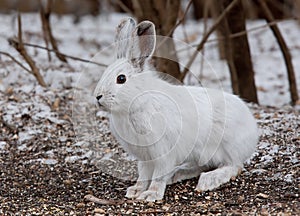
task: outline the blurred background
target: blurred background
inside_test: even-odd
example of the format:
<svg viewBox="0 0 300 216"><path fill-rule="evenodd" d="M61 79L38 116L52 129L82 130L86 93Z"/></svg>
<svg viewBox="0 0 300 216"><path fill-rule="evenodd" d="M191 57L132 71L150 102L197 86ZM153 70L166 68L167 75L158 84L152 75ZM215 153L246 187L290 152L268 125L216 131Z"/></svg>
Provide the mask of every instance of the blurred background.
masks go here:
<svg viewBox="0 0 300 216"><path fill-rule="evenodd" d="M299 79L299 54L300 40L296 38L299 33L300 0L169 0L165 1L155 0L23 0L0 0L0 12L4 15L11 15L15 31L16 29L17 11L21 12L22 16L26 14L37 14L36 19L23 22L25 35L30 43L31 37L27 36L32 31L25 26L32 24L31 29L36 27L35 23L39 18L41 22L40 34L42 33L46 47L56 54L57 58L66 63L69 57L65 56L66 52L74 57L82 57L70 50L63 38L62 28L78 32L84 26L102 28L99 37L113 37L115 27L122 17L133 16L139 21L150 20L155 24L157 34L182 40L201 52L213 65L215 69L228 71L228 76L224 75L224 79L229 81L230 89L224 89L238 95L248 102L259 103L259 96L267 105L270 101L265 93L274 91L267 87L268 83L266 72L276 74L278 83L272 84L278 94L284 95L285 101L294 105L299 103L299 92L297 86L297 79ZM161 45L156 52L168 57L168 59L153 58L153 64L157 69L170 75L187 84L205 84L205 67L203 58L194 58L191 53L185 53L172 41ZM94 39L88 42L98 51L104 44ZM218 62L210 58L210 48L216 48ZM43 75L34 74L41 86L48 86L47 81L42 81ZM195 67L199 68L196 79L192 81L190 69ZM86 44L88 39L81 35L77 42ZM15 44L15 49L21 38L10 40L10 45ZM72 23L65 23L63 17L71 17ZM261 39L257 32L269 32ZM271 66L280 59L281 65L273 68ZM188 67L184 67L178 63L182 58ZM257 51L269 49L269 53L261 53ZM259 62L263 55L267 58L263 63ZM89 53L89 57L93 56L94 51ZM44 45L38 42L33 45ZM92 17L88 22L86 17ZM220 66L220 62L227 63ZM106 45L112 41L106 41ZM48 52L48 58L52 57ZM277 104L276 100L271 104ZM270 43L270 47L266 47Z"/></svg>

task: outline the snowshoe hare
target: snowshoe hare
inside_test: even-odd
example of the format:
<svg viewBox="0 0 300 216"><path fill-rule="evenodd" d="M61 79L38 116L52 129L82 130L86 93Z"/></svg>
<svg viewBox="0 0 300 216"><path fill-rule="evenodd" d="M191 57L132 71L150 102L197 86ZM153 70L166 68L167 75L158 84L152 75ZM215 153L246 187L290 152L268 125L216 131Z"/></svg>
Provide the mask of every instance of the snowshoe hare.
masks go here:
<svg viewBox="0 0 300 216"><path fill-rule="evenodd" d="M155 26L151 21L144 21L138 24L131 18L127 18L120 23L117 29L116 42L117 60L106 69L95 89L95 95L99 105L110 112L110 125L111 131L127 153L135 157L138 162L138 178L136 184L127 189L126 197L150 201L162 200L165 192L166 185L200 175L196 190L203 191L212 190L229 181L233 177L237 176L243 167L243 162L251 156L255 149L258 138L258 131L255 119L243 101L236 96L216 90L190 86L175 85L162 79L157 72L152 71L148 60L153 54L156 45Z"/></svg>

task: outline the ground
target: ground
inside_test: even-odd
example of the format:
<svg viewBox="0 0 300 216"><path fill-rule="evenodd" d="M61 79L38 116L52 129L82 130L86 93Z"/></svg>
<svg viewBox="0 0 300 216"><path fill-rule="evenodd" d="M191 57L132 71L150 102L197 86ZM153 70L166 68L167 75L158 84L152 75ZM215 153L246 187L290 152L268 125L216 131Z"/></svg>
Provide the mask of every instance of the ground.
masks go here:
<svg viewBox="0 0 300 216"><path fill-rule="evenodd" d="M116 146L116 142L110 134L107 128L107 118L98 116L98 121L104 122L103 129L107 134L101 138L103 143L109 139L107 146L83 147L76 139L70 115L72 111L72 91L67 90L50 94L38 87L36 91L29 94L12 91L1 94L1 103L6 105L1 107L1 117L0 168L1 172L0 179L1 183L0 194L0 213L6 215L78 215L100 213L107 213L111 215L124 214L160 214L183 215L210 214L273 214L284 213L294 215L299 215L299 171L299 155L300 149L299 126L299 111L289 106L278 108L250 105L262 132L256 153L246 164L241 175L214 191L201 193L194 190L197 183L196 178L172 185L167 187L164 200L159 202L151 203L129 200L124 198L126 190L134 182L113 176L93 163L90 151L105 151L109 148L113 151L119 151ZM38 116L41 112L40 107L49 107L50 111L48 116L40 118ZM100 203L96 203L86 200L85 196L90 194L100 199ZM14 121L8 120L13 106L21 108L10 115ZM61 102L54 107L55 98L60 98Z"/></svg>
<svg viewBox="0 0 300 216"><path fill-rule="evenodd" d="M120 147L109 131L107 113L97 111L94 103L84 106L89 100L84 100L78 87L94 85L100 76L88 80L78 76L86 71L78 61L71 61L67 64L61 64L53 55L51 63L47 58L47 53L30 47L29 51L34 57L50 88L41 88L33 78L27 74L9 59L1 56L0 109L0 214L7 215L136 215L195 215L199 214L264 215L284 213L288 215L300 215L299 188L300 128L299 105L293 107L288 105L289 101L284 64L280 63L280 53L269 37L268 32L257 33L250 41L259 89L259 96L262 106L248 104L258 123L261 133L256 152L246 163L241 175L213 191L200 193L194 190L198 182L196 178L168 186L163 201L152 203L137 201L124 198L127 187L133 184L135 173L135 164ZM88 58L95 54L101 47L110 45L115 24L120 20L120 14L111 17L85 18L79 26L68 28L73 23L70 17L54 19L54 33L58 37L61 50L75 56ZM299 39L298 35L299 29L295 28L296 23L289 23L282 28L288 30L287 36L291 45L296 73L299 81ZM39 16L32 14L24 17L25 39L32 43L41 44L42 38L38 24L30 25ZM18 56L12 48L5 42L6 38L14 34L13 17L1 14L2 21L0 34L3 41L0 45L1 49ZM210 48L214 46L209 44L204 56L214 64L214 68L223 82L224 89L229 91L228 73L217 71L225 65ZM215 78L204 70L203 80L209 87L215 83ZM194 23L187 24L186 31L191 37L196 33L190 32ZM94 202L86 198L91 195L99 199ZM106 62L105 52L102 52L102 62ZM90 118L94 119L90 125L85 125Z"/></svg>

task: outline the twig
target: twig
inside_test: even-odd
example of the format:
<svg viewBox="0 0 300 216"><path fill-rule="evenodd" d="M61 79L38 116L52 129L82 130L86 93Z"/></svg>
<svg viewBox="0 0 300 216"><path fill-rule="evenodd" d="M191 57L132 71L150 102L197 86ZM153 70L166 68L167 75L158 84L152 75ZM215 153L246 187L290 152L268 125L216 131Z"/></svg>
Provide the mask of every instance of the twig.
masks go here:
<svg viewBox="0 0 300 216"><path fill-rule="evenodd" d="M287 70L289 83L290 87L290 92L291 96L292 104L295 105L299 98L297 88L296 80L291 56L286 43L277 25L274 25L270 27L279 45L283 55ZM265 1L266 0L260 0L259 2L264 13L266 20L268 23L274 21L274 17Z"/></svg>
<svg viewBox="0 0 300 216"><path fill-rule="evenodd" d="M61 55L67 58L79 61L93 64L103 67L107 67L107 65L105 64L92 61L91 61L77 57L76 57L69 55L59 52L60 54ZM48 47L45 47L38 45L27 43L23 43L24 47L25 46L33 47L45 50L51 52L56 52L55 50L47 48ZM18 43L18 42L15 38L12 38L8 40L12 40L14 43Z"/></svg>
<svg viewBox="0 0 300 216"><path fill-rule="evenodd" d="M18 60L8 53L1 51L0 50L0 54L8 56L10 58L22 68L28 72L29 73L33 74L33 72L27 68L20 62Z"/></svg>
<svg viewBox="0 0 300 216"><path fill-rule="evenodd" d="M278 23L287 21L287 20L275 20L273 21L268 23L260 26L251 28L251 29L239 32L232 34L231 34L228 36L230 39L242 36L249 33L250 32L258 30L266 27L270 27L276 25ZM225 40L225 37L220 37L220 38L208 40L207 42L214 42L220 40ZM297 20L297 18L294 19ZM289 21L291 20L288 20L288 22Z"/></svg>
<svg viewBox="0 0 300 216"><path fill-rule="evenodd" d="M25 48L24 47L22 40L22 29L21 16L19 12L18 15L18 38L17 40L9 39L8 40L10 44L11 45L16 49L29 65L32 71L32 73L36 78L38 82L41 86L45 87L47 86L43 78L40 73L39 69L37 68L35 63L33 59L29 56ZM17 41L17 43L14 42Z"/></svg>
<svg viewBox="0 0 300 216"><path fill-rule="evenodd" d="M58 47L57 42L53 35L50 22L51 10L52 0L47 0L47 4L45 9L41 2L40 12L41 18L44 34L46 34L47 39L49 39L53 49L54 50L57 57L59 59L64 62L67 62L67 60L64 56L60 55L60 53Z"/></svg>
<svg viewBox="0 0 300 216"><path fill-rule="evenodd" d="M123 10L127 13L130 14L135 14L120 0L116 0L116 2L121 8ZM111 0L109 1L113 2Z"/></svg>
<svg viewBox="0 0 300 216"><path fill-rule="evenodd" d="M198 45L195 51L189 61L185 67L183 72L181 75L180 80L183 81L184 77L185 77L189 70L189 69L197 56L199 51L201 50L211 34L215 31L218 26L226 15L233 7L239 0L233 0L225 9L220 16L219 16L214 24L209 30L203 37L201 41Z"/></svg>
<svg viewBox="0 0 300 216"><path fill-rule="evenodd" d="M155 210L148 210L140 211L136 212L137 214L142 215L173 215L173 214L178 215L186 214L187 215L191 215L193 212L193 215L197 213L199 213L199 215L202 215L203 213L203 211L199 210L193 210L195 211L191 210L161 210L157 209Z"/></svg>
<svg viewBox="0 0 300 216"><path fill-rule="evenodd" d="M44 11L43 7L42 0L39 0L40 6L40 16L42 24L43 37L45 42L46 47L49 48L49 39L46 26L45 23L46 22L45 19ZM47 52L48 56L48 60L51 61L51 55L49 51Z"/></svg>
<svg viewBox="0 0 300 216"><path fill-rule="evenodd" d="M243 31L228 35L228 38L232 39L238 37L242 36L251 32L256 31L260 29L261 29L272 26L277 24L277 23L290 21L291 19L289 20L275 20L271 22L260 26L254 27L245 31ZM217 41L224 40L227 38L223 37L219 37L219 38L207 40L206 43L216 42ZM179 49L175 52L179 52L184 51L188 49L190 49L190 47L186 48ZM191 47L197 47L197 45L191 45ZM298 20L298 18L294 18L294 20Z"/></svg>
<svg viewBox="0 0 300 216"><path fill-rule="evenodd" d="M84 197L87 201L90 201L98 204L105 205L120 205L126 202L124 201L126 200L113 200L101 199L89 194Z"/></svg>

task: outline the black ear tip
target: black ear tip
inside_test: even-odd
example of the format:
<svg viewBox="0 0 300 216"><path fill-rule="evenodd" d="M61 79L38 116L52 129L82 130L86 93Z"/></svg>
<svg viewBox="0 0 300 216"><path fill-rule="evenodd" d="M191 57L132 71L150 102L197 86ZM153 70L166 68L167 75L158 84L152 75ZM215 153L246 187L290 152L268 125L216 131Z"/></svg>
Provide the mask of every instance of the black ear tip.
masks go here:
<svg viewBox="0 0 300 216"><path fill-rule="evenodd" d="M135 20L133 18L129 18L129 22L133 25L135 25Z"/></svg>
<svg viewBox="0 0 300 216"><path fill-rule="evenodd" d="M144 23L142 23L138 26L137 31L137 35L139 36L143 35L152 27L152 23L146 22Z"/></svg>

